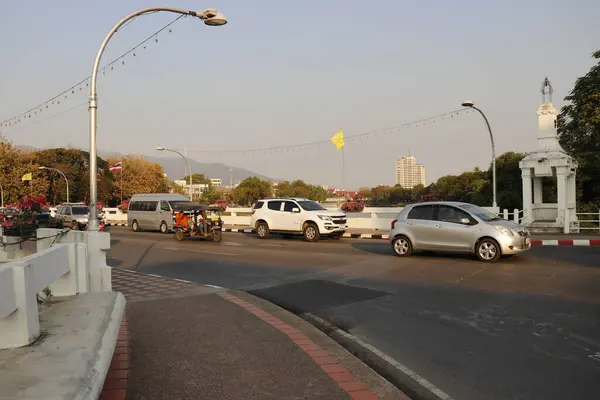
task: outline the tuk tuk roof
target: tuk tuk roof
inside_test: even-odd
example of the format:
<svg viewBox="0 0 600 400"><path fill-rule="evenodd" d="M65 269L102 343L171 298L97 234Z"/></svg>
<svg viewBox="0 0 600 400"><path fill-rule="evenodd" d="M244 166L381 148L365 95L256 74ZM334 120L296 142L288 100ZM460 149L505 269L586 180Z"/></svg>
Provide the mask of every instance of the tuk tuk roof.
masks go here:
<svg viewBox="0 0 600 400"><path fill-rule="evenodd" d="M222 210L218 207L208 205L189 202L180 202L182 203L177 203L173 205L173 210L176 211L220 211Z"/></svg>

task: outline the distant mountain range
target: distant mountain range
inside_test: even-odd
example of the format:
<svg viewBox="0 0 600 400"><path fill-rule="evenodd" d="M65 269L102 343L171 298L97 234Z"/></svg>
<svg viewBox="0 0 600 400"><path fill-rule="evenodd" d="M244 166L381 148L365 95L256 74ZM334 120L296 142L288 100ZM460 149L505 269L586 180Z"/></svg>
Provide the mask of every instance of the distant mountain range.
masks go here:
<svg viewBox="0 0 600 400"><path fill-rule="evenodd" d="M188 157L189 162L193 173L202 173L208 178L220 178L225 186L230 184L230 167L224 164L218 163L201 163ZM158 157L143 155L136 155L152 162L160 163L170 180L180 179L185 176L184 173L186 166L181 157ZM243 168L231 167L231 177L234 184L247 178L254 176L264 180L275 181L283 181L275 179L247 170ZM103 158L110 157L123 157L126 155L116 152L106 152L98 150L98 155ZM24 150L31 151L40 150L30 146L16 146Z"/></svg>

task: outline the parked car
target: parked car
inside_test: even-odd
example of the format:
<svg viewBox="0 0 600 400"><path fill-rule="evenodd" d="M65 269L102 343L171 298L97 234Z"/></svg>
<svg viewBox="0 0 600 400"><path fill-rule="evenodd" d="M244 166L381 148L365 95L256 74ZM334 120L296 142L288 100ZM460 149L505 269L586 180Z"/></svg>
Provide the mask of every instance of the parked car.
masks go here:
<svg viewBox="0 0 600 400"><path fill-rule="evenodd" d="M86 229L89 221L90 213L90 208L83 203L63 203L58 208L55 215L55 219L64 227L65 226L75 230L82 229L80 230Z"/></svg>
<svg viewBox="0 0 600 400"><path fill-rule="evenodd" d="M440 251L474 253L481 261L490 262L498 260L502 256L509 256L529 250L531 246L530 233L523 227L516 223L505 220L497 215L483 208L472 204L457 202L428 202L409 205L403 208L391 225L389 240L396 255L403 257L409 256L416 251Z"/></svg>
<svg viewBox="0 0 600 400"><path fill-rule="evenodd" d="M18 209L10 207L2 207L4 208L0 208L0 217L6 220L9 220L14 218L20 214L20 212Z"/></svg>
<svg viewBox="0 0 600 400"><path fill-rule="evenodd" d="M157 194L137 194L132 196L128 204L127 221L132 230L136 232L143 230L158 230L162 233L167 233L173 230L175 219L174 207L178 204L185 203L191 203L187 197L177 194L159 193Z"/></svg>
<svg viewBox="0 0 600 400"><path fill-rule="evenodd" d="M257 201L252 209L251 224L256 230L258 238L267 239L271 233L296 234L302 234L305 240L313 242L318 240L323 236L327 236L333 239L340 239L343 235L347 228L347 218L344 212L328 210L318 203L309 199L299 198L282 198L278 199L268 199Z"/></svg>

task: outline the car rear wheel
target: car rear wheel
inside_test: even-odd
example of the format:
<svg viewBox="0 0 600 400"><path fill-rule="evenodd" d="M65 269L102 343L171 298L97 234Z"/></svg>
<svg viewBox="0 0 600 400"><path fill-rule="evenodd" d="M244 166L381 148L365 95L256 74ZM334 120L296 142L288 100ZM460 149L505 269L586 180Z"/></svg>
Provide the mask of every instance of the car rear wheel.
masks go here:
<svg viewBox="0 0 600 400"><path fill-rule="evenodd" d="M500 248L498 243L494 240L489 238L484 239L479 241L476 246L476 254L479 260L485 262L492 262L496 261L500 258L501 254Z"/></svg>
<svg viewBox="0 0 600 400"><path fill-rule="evenodd" d="M162 221L160 225L160 232L164 234L167 234L168 232L168 226L165 221Z"/></svg>
<svg viewBox="0 0 600 400"><path fill-rule="evenodd" d="M256 227L256 231L258 238L262 239L266 239L269 237L270 233L269 227L268 227L267 223L263 222L259 222Z"/></svg>
<svg viewBox="0 0 600 400"><path fill-rule="evenodd" d="M139 232L140 230L139 225L137 221L138 220L134 220L132 223L132 230L135 232Z"/></svg>
<svg viewBox="0 0 600 400"><path fill-rule="evenodd" d="M303 232L304 238L307 241L311 242L315 242L319 240L320 238L320 234L317 226L313 223L308 223L304 228Z"/></svg>
<svg viewBox="0 0 600 400"><path fill-rule="evenodd" d="M392 243L392 247L396 255L400 257L407 257L412 255L413 251L412 245L409 239L405 236L399 236L394 239Z"/></svg>

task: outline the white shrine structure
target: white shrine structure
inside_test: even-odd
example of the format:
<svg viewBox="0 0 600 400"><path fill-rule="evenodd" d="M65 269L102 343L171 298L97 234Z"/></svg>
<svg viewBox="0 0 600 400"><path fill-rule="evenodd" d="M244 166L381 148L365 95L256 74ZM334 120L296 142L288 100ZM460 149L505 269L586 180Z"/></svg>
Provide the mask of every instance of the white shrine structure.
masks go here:
<svg viewBox="0 0 600 400"><path fill-rule="evenodd" d="M576 172L578 165L576 161L566 153L559 143L557 129L557 121L558 111L552 103L552 95L553 89L547 77L543 83L541 91L543 104L537 109L538 119L537 146L536 150L525 157L519 164L522 174L523 204L523 218L522 222L531 232L556 232L571 233L572 227L575 231L577 226L576 207ZM542 198L544 177L556 178L557 196L557 203L544 203ZM548 102L545 101L548 93Z"/></svg>

